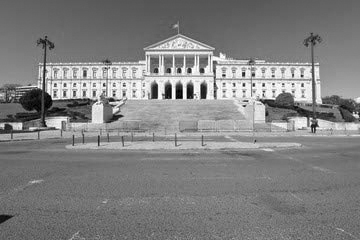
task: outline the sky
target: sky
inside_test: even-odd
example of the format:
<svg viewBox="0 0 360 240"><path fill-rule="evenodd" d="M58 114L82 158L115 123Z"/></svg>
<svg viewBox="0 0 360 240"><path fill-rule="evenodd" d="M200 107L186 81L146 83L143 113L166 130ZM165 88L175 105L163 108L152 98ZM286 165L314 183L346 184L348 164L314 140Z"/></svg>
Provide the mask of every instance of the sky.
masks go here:
<svg viewBox="0 0 360 240"><path fill-rule="evenodd" d="M0 0L0 86L6 83L36 84L38 63L42 61L43 50L35 44L38 38L46 36L55 44L55 48L48 53L48 62L99 62L107 58L113 61L139 61L145 58L143 48L172 36L178 32L170 27L178 21L180 22L180 33L215 48L215 56L222 52L235 59L247 59L251 57L277 62L310 62L310 49L303 46L303 40L313 32L320 35L324 41L315 46L315 61L320 63L320 74L322 90L322 96L337 95L348 98L360 97L360 81L359 77L360 65L360 0L200 0Z"/></svg>

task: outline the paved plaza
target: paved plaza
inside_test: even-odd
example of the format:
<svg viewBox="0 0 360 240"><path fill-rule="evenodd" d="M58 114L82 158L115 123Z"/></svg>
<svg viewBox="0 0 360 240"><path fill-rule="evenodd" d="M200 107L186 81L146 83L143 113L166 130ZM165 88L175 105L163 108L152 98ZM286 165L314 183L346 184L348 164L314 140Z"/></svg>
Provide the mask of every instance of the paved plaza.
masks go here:
<svg viewBox="0 0 360 240"><path fill-rule="evenodd" d="M259 148L182 149L178 147L148 150L116 148L108 149L83 146L96 144L97 134L87 137L84 145L78 135L73 148L71 134L67 136L40 140L4 141L0 143L0 239L63 239L67 240L120 239L313 239L360 239L360 205L360 173L359 136L315 136L309 134L305 136L255 136ZM207 145L254 145L253 136L249 134L209 134L204 137ZM201 145L199 134L178 134L179 145ZM147 136L149 141L145 141L143 136L134 136L126 135L126 144L151 146L151 135ZM114 134L107 143L106 135L101 138L101 145L114 144L121 145L121 136ZM156 136L155 143L173 145L173 136ZM295 142L298 146L284 147Z"/></svg>

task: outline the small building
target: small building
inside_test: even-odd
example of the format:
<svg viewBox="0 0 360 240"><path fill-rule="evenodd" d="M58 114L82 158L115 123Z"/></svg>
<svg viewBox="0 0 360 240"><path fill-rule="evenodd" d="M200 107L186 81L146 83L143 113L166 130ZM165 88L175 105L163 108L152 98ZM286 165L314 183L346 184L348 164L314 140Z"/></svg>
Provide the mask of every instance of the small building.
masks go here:
<svg viewBox="0 0 360 240"><path fill-rule="evenodd" d="M37 86L33 86L29 85L30 86L24 86L16 87L15 90L14 102L19 102L19 100L23 95L29 91L33 90L34 89L38 88Z"/></svg>

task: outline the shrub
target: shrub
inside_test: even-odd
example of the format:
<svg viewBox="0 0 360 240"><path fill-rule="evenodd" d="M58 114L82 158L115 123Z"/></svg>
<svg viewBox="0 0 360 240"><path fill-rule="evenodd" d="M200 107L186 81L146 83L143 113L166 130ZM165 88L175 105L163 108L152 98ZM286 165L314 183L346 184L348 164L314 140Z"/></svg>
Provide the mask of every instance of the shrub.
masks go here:
<svg viewBox="0 0 360 240"><path fill-rule="evenodd" d="M281 107L289 108L293 108L294 106L294 99L292 95L293 94L287 93L285 93L287 92L279 94L276 98L275 101L276 106Z"/></svg>
<svg viewBox="0 0 360 240"><path fill-rule="evenodd" d="M42 90L40 89L34 89L26 93L21 97L19 101L23 108L28 111L36 110L37 112L41 112L41 100ZM52 99L50 95L46 92L45 93L45 110L49 109L52 105Z"/></svg>

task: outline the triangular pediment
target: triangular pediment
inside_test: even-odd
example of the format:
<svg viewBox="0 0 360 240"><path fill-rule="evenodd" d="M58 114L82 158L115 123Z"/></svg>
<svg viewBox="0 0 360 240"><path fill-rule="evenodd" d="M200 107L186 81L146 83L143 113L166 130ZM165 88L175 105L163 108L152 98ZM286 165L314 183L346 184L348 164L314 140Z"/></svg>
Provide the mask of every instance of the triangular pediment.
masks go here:
<svg viewBox="0 0 360 240"><path fill-rule="evenodd" d="M180 34L179 34L172 37L157 43L144 48L144 50L208 50L212 51L215 49L212 47L207 45Z"/></svg>

